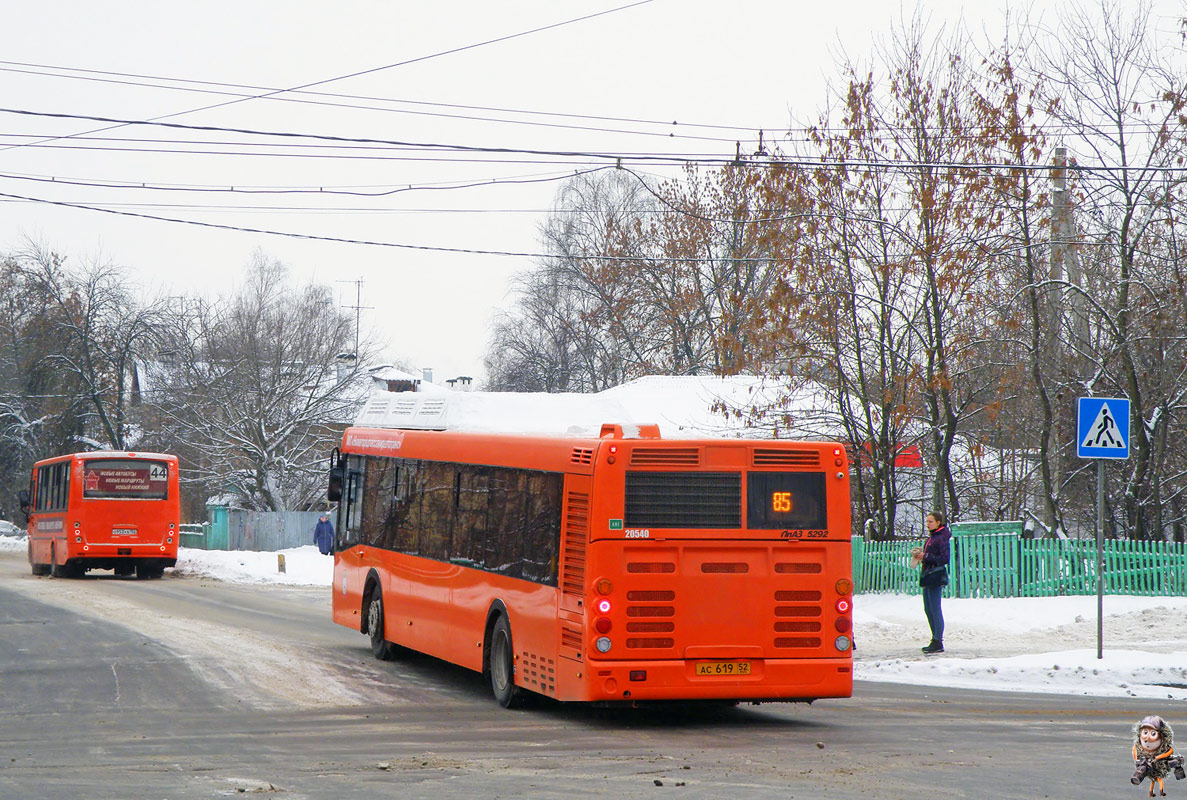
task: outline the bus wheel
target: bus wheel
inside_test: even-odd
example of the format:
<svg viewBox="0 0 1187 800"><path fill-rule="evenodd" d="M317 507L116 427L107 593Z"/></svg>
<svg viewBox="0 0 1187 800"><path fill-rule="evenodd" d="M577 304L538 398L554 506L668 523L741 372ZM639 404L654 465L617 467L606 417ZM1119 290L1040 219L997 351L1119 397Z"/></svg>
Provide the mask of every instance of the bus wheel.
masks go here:
<svg viewBox="0 0 1187 800"><path fill-rule="evenodd" d="M383 603L381 589L376 585L372 590L367 610L367 621L371 650L376 658L382 660L394 660L396 653L395 646L384 638L385 631Z"/></svg>
<svg viewBox="0 0 1187 800"><path fill-rule="evenodd" d="M488 657L489 661L489 672L493 694L499 705L505 708L517 708L524 704L524 691L514 684L514 654L510 626L506 616L500 614L492 630Z"/></svg>
<svg viewBox="0 0 1187 800"><path fill-rule="evenodd" d="M150 579L160 579L163 575L164 568L159 566L138 564L135 568L137 579L141 580Z"/></svg>
<svg viewBox="0 0 1187 800"><path fill-rule="evenodd" d="M51 576L57 578L64 578L73 577L71 569L65 564L59 565L56 561L56 551L51 547Z"/></svg>

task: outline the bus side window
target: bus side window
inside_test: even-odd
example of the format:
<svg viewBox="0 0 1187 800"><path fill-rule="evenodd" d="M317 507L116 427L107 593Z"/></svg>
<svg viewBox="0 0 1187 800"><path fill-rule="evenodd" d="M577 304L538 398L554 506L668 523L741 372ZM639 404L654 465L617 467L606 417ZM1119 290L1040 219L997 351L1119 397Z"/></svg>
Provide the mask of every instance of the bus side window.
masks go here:
<svg viewBox="0 0 1187 800"><path fill-rule="evenodd" d="M340 516L341 524L338 532L339 550L358 544L359 538L362 510L361 495L364 476L362 459L351 455L347 468L343 495L340 505Z"/></svg>

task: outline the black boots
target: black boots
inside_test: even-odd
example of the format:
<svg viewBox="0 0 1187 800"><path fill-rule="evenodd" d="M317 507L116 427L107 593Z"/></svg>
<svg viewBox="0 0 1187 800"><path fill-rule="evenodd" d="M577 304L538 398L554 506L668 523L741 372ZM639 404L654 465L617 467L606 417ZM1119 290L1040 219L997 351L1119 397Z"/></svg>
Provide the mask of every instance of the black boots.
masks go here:
<svg viewBox="0 0 1187 800"><path fill-rule="evenodd" d="M933 639L930 643L922 648L922 652L926 654L940 653L945 652L942 643Z"/></svg>

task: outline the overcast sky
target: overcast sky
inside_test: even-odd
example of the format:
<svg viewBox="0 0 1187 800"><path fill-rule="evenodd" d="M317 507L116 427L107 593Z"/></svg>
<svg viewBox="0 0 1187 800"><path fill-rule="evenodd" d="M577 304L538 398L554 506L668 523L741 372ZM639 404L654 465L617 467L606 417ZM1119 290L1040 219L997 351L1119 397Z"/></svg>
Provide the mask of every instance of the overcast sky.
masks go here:
<svg viewBox="0 0 1187 800"><path fill-rule="evenodd" d="M0 250L16 250L30 237L78 262L99 259L122 265L148 293L229 292L257 248L289 265L297 279L334 283L343 304L353 306L360 279L362 319L415 368L433 367L438 379L481 373L491 314L510 305L509 280L532 264L530 254L540 252L537 230L564 176L609 163L607 159L533 154L512 151L732 156L738 139L753 151L758 129L774 135L815 118L841 51L860 58L905 10L883 0L805 3L788 0L627 0L392 2L387 0L96 2L0 0L0 191ZM46 113L372 140L368 143L107 123ZM951 4L969 29L1000 25L1005 2ZM96 209L224 226L382 244L322 241L117 215ZM639 171L664 176L675 170L645 163ZM445 144L479 149L466 151L418 146ZM1156 4L1167 12L1184 7L1176 0ZM1043 2L1039 13L1048 18L1056 4ZM931 11L934 23L949 21L944 11Z"/></svg>

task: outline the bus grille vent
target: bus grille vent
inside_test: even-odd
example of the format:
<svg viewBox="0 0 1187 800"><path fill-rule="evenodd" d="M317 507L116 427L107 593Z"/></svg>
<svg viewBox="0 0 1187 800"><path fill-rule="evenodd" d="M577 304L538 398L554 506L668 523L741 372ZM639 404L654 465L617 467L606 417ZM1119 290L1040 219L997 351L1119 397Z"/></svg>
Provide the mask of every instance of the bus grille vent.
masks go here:
<svg viewBox="0 0 1187 800"><path fill-rule="evenodd" d="M819 632L821 629L821 623L817 621L779 621L774 624L774 631L783 633L790 632Z"/></svg>
<svg viewBox="0 0 1187 800"><path fill-rule="evenodd" d="M766 448L755 448L752 455L753 466L781 466L816 467L820 466L820 453L816 450L790 450Z"/></svg>
<svg viewBox="0 0 1187 800"><path fill-rule="evenodd" d="M444 399L435 399L422 401L421 407L417 413L417 417L432 417L440 415L444 411L446 403Z"/></svg>
<svg viewBox="0 0 1187 800"><path fill-rule="evenodd" d="M628 633L666 633L674 631L676 625L672 622L643 622L631 621L626 624L626 629Z"/></svg>
<svg viewBox="0 0 1187 800"><path fill-rule="evenodd" d="M634 602L670 602L675 600L675 592L670 590L635 590L627 592L627 600Z"/></svg>
<svg viewBox="0 0 1187 800"><path fill-rule="evenodd" d="M584 448L576 447L572 449L571 459L571 463L581 465L587 465L592 463L594 452L592 448Z"/></svg>
<svg viewBox="0 0 1187 800"><path fill-rule="evenodd" d="M647 638L627 638L625 647L635 649L665 649L674 647L674 639L670 638L649 637Z"/></svg>
<svg viewBox="0 0 1187 800"><path fill-rule="evenodd" d="M671 472L627 471L625 478L625 526L629 528L687 528L692 529L739 528L741 524L741 472L699 472L691 471Z"/></svg>
<svg viewBox="0 0 1187 800"><path fill-rule="evenodd" d="M555 663L553 659L524 651L517 667L523 683L532 690L542 694L556 694L556 674Z"/></svg>
<svg viewBox="0 0 1187 800"><path fill-rule="evenodd" d="M780 648L819 648L821 644L821 639L817 637L776 637L774 643L775 647Z"/></svg>
<svg viewBox="0 0 1187 800"><path fill-rule="evenodd" d="M813 601L817 601L821 600L822 596L821 592L816 590L781 590L775 592L775 600L780 602Z"/></svg>
<svg viewBox="0 0 1187 800"><path fill-rule="evenodd" d="M811 563L797 562L793 563L781 562L775 564L775 572L781 574L818 574L822 572L822 565L819 563Z"/></svg>
<svg viewBox="0 0 1187 800"><path fill-rule="evenodd" d="M675 564L668 562L627 562L626 569L628 573L675 573Z"/></svg>
<svg viewBox="0 0 1187 800"><path fill-rule="evenodd" d="M821 609L817 606L775 606L775 617L821 617Z"/></svg>
<svg viewBox="0 0 1187 800"><path fill-rule="evenodd" d="M410 399L399 399L391 402L390 407L391 413L403 415L410 415L416 409L416 399L408 398Z"/></svg>
<svg viewBox="0 0 1187 800"><path fill-rule="evenodd" d="M701 572L709 574L741 574L749 572L749 565L744 562L706 562L701 564Z"/></svg>
<svg viewBox="0 0 1187 800"><path fill-rule="evenodd" d="M561 633L561 643L563 647L571 648L580 650L582 646L582 638L580 629L567 626L562 626Z"/></svg>
<svg viewBox="0 0 1187 800"><path fill-rule="evenodd" d="M669 606L627 606L626 615L633 618L665 618L674 616L674 608Z"/></svg>
<svg viewBox="0 0 1187 800"><path fill-rule="evenodd" d="M630 462L631 466L666 465L695 466L700 464L700 449L693 447L673 448L650 448L640 447L632 450Z"/></svg>
<svg viewBox="0 0 1187 800"><path fill-rule="evenodd" d="M582 595L584 591L586 556L586 546L588 539L589 509L589 497L588 493L569 492L567 499L567 508L565 520L564 537L565 554L563 561L562 591L571 594Z"/></svg>

